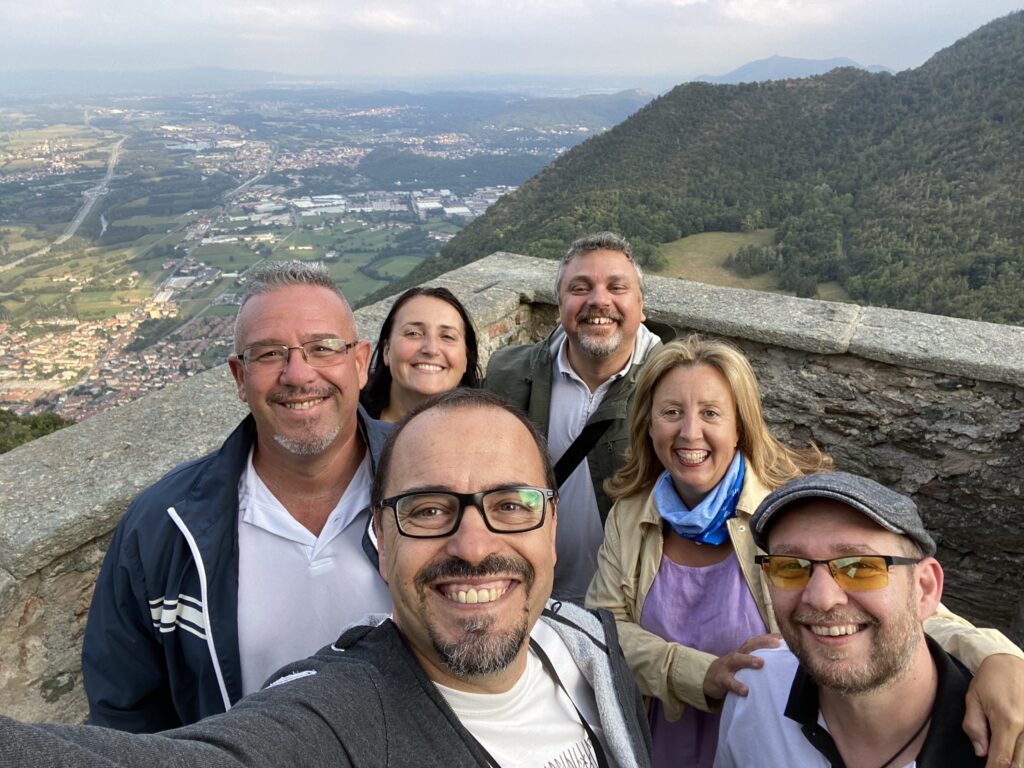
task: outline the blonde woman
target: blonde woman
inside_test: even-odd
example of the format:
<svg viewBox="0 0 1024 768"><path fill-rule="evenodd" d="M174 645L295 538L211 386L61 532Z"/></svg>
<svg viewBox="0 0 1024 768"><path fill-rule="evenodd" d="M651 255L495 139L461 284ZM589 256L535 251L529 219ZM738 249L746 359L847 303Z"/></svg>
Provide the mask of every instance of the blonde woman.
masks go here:
<svg viewBox="0 0 1024 768"><path fill-rule="evenodd" d="M762 663L750 651L777 644L777 627L765 582L754 563L755 550L748 519L768 492L800 474L830 469L833 463L815 447L796 451L773 438L764 421L756 377L744 354L726 342L693 337L667 344L650 358L638 379L631 417L630 443L624 467L605 486L615 502L607 521L596 574L587 594L587 607L611 610L616 618L623 651L643 694L653 699L650 711L654 766L712 766L717 741L718 705L727 692L747 693L734 675L741 667L756 668ZM976 668L988 653L1012 653L1015 647L998 633L978 630L941 608L925 628L965 664ZM1005 680L991 680L993 699L1007 702L1015 697Z"/></svg>

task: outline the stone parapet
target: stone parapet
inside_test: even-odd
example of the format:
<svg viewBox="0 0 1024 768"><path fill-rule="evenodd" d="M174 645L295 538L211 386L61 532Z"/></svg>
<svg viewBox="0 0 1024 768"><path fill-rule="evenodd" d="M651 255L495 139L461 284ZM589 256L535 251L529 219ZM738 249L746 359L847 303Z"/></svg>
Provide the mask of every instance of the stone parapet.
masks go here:
<svg viewBox="0 0 1024 768"><path fill-rule="evenodd" d="M84 719L85 704L81 686L80 661L81 640L93 584L112 529L135 495L176 465L214 450L247 411L237 398L227 367L223 366L24 445L0 457L0 711L23 719L74 722Z"/></svg>
<svg viewBox="0 0 1024 768"><path fill-rule="evenodd" d="M748 354L761 380L767 418L778 438L796 443L814 440L844 468L871 476L916 498L931 529L936 532L947 573L946 602L960 613L1024 640L1024 604L1015 571L1024 557L1024 502L1024 329L893 310L802 299L648 276L646 312L652 319L674 326L681 334L692 331L729 338ZM95 575L113 527L134 495L179 463L214 450L244 414L225 365L0 456L0 711L29 720L81 721L85 711L79 664L81 636ZM477 325L483 366L494 348L541 339L557 322L554 290L555 262L499 252L443 276L431 284L445 285L463 300ZM388 299L356 312L360 336L373 340L392 300Z"/></svg>

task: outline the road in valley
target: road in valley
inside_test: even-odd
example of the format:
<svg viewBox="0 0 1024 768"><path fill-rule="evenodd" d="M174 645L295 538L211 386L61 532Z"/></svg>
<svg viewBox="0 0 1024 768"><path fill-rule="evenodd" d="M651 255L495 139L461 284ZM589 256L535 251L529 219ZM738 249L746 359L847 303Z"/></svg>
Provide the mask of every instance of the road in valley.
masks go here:
<svg viewBox="0 0 1024 768"><path fill-rule="evenodd" d="M121 149L126 137L122 135L112 149L105 175L99 183L84 193L86 200L66 229L54 242L9 264L0 265L0 271L8 270L17 266L29 259L48 254L52 247L62 244L73 236L77 231L94 206L97 200L108 192L110 182L120 155Z"/></svg>

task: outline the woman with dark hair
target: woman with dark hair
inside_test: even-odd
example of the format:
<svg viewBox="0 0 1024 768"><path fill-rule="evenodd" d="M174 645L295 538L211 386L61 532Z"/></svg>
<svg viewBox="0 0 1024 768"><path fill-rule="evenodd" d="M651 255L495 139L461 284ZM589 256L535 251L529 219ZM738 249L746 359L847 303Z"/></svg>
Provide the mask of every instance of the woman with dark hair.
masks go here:
<svg viewBox="0 0 1024 768"><path fill-rule="evenodd" d="M372 417L395 423L409 410L430 396L462 386L479 387L478 352L476 334L469 314L461 303L448 289L441 287L414 287L398 297L381 327L380 333L371 363L368 381L361 394L361 402Z"/></svg>

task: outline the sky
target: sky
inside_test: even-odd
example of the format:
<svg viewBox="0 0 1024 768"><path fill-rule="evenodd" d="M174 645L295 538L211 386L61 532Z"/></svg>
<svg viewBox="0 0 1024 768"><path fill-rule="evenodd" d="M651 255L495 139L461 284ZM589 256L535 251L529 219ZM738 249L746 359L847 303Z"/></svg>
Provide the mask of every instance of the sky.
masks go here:
<svg viewBox="0 0 1024 768"><path fill-rule="evenodd" d="M40 0L0 0L0 72L31 70L141 71L202 67L262 70L351 81L366 79L458 78L509 75L636 79L638 86L651 79L680 82L702 74L721 75L749 62L775 54L803 58L848 57L863 65L882 64L896 71L919 66L934 53L990 21L1024 6L1024 0L430 0Z"/></svg>

